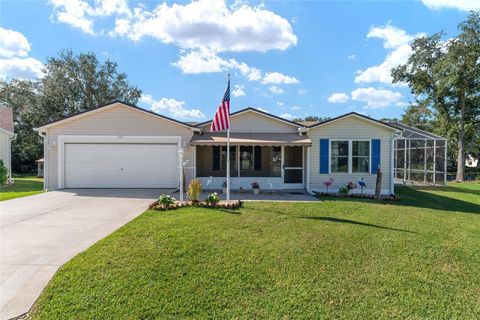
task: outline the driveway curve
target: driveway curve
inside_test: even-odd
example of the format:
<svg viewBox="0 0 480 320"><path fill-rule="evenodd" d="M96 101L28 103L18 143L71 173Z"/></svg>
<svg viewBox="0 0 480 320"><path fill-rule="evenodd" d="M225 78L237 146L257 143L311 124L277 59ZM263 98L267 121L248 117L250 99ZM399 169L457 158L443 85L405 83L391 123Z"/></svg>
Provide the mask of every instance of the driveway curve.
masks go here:
<svg viewBox="0 0 480 320"><path fill-rule="evenodd" d="M141 189L74 189L69 190L54 191L27 197L0 202L0 319L9 319L25 313L29 310L58 268L73 257L145 211L150 203L161 193L171 193L175 190Z"/></svg>

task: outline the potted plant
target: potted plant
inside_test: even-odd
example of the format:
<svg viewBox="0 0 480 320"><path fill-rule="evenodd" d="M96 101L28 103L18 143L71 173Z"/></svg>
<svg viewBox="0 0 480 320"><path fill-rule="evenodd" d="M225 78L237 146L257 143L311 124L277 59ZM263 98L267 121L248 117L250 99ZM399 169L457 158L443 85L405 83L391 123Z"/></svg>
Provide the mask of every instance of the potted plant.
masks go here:
<svg viewBox="0 0 480 320"><path fill-rule="evenodd" d="M259 184L257 182L253 182L251 183L251 187L252 189L254 194L257 195L259 194L260 188Z"/></svg>
<svg viewBox="0 0 480 320"><path fill-rule="evenodd" d="M225 180L222 184L222 193L225 194L227 193L227 181Z"/></svg>
<svg viewBox="0 0 480 320"><path fill-rule="evenodd" d="M348 196L349 189L345 186L341 186L337 192L341 198L342 197Z"/></svg>

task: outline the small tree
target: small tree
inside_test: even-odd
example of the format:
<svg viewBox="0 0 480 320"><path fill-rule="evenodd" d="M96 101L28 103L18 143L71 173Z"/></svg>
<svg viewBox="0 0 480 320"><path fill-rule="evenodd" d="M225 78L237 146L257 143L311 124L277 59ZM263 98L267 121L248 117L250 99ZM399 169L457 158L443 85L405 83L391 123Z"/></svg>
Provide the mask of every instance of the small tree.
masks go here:
<svg viewBox="0 0 480 320"><path fill-rule="evenodd" d="M189 184L187 192L187 194L189 198L192 202L196 203L199 201L201 193L202 193L202 187L201 183L199 179L193 179Z"/></svg>
<svg viewBox="0 0 480 320"><path fill-rule="evenodd" d="M7 183L8 179L8 170L4 164L3 160L0 160L0 185L5 185Z"/></svg>

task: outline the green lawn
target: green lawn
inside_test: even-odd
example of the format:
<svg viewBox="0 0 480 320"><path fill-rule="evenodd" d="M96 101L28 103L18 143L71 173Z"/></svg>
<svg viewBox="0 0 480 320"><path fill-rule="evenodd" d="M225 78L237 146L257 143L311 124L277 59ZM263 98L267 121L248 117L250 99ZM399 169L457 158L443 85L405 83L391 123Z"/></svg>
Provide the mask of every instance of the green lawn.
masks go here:
<svg viewBox="0 0 480 320"><path fill-rule="evenodd" d="M19 176L14 178L15 183L3 186L0 186L0 201L10 200L15 198L27 196L40 193L43 191L43 179L32 176Z"/></svg>
<svg viewBox="0 0 480 320"><path fill-rule="evenodd" d="M443 188L399 189L401 203L378 203L361 199L331 199L315 203L248 203L238 212L191 208L165 212L148 211L72 260L61 268L41 296L32 313L33 319L232 319L332 319L480 319L480 184L453 184Z"/></svg>

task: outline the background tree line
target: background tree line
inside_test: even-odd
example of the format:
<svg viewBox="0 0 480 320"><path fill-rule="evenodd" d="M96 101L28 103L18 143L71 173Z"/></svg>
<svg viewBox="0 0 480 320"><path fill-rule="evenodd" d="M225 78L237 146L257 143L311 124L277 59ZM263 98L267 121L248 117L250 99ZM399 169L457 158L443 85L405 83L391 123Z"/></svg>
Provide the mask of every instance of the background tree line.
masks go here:
<svg viewBox="0 0 480 320"><path fill-rule="evenodd" d="M10 82L0 81L0 105L13 108L15 132L18 138L12 143L12 172L30 172L34 170L34 161L43 156L43 149L42 140L33 129L49 122L59 120L77 113L93 109L101 105L110 103L115 100L120 100L130 103L135 104L141 96L141 90L127 82L127 74L118 72L118 63L108 60L100 63L94 53L88 53L76 55L70 50L60 51L58 57L49 57L43 71L43 77L35 80L20 80L14 79Z"/></svg>

